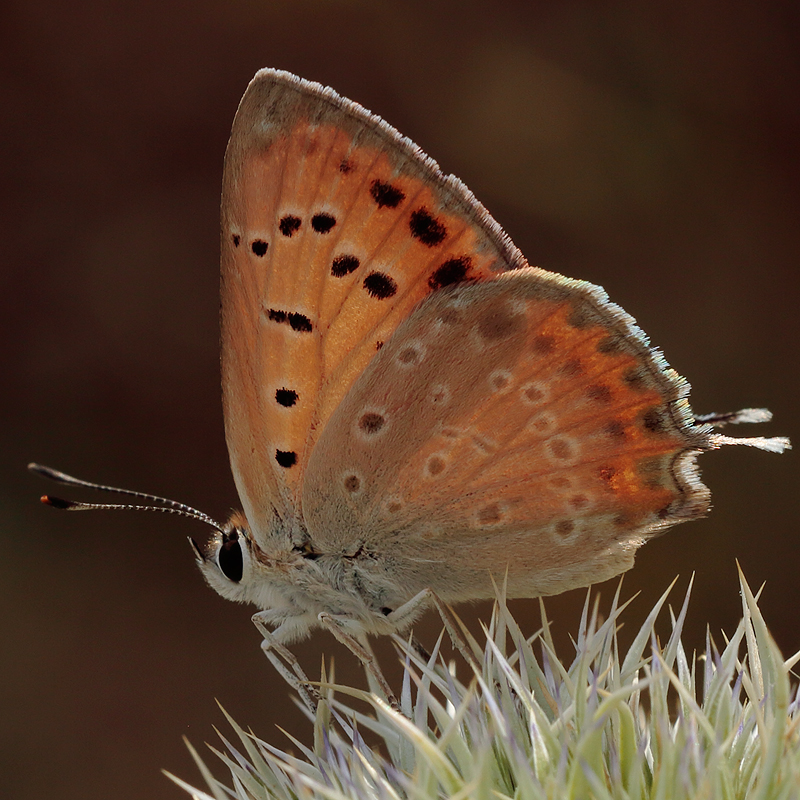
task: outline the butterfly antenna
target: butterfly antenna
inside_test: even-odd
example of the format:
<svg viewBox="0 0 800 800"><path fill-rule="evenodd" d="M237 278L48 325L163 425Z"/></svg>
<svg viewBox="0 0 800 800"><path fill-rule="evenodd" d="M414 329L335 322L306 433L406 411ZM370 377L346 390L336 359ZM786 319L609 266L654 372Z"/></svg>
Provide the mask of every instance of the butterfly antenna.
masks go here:
<svg viewBox="0 0 800 800"><path fill-rule="evenodd" d="M182 503L147 493L98 484L79 479L57 470L35 463L30 463L27 468L35 474L62 484L125 495L163 505L148 505L105 503L89 503L67 500L50 495L44 495L40 498L42 503L61 510L75 511L96 510L118 510L159 512L173 514L198 520L207 524L219 531L224 532L223 527L208 515Z"/></svg>

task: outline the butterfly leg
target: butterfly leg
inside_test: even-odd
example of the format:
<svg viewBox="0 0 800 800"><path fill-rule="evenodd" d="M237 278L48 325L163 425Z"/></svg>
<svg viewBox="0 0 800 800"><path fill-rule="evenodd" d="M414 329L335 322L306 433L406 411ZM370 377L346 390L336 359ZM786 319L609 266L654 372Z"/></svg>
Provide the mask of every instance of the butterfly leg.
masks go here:
<svg viewBox="0 0 800 800"><path fill-rule="evenodd" d="M320 696L316 689L312 686L310 680L292 652L280 642L280 627L273 632L268 629L264 613L257 613L251 618L263 637L261 645L262 650L272 665L291 688L295 691L312 713L316 711Z"/></svg>
<svg viewBox="0 0 800 800"><path fill-rule="evenodd" d="M388 682L382 672L371 648L363 635L354 634L347 630L346 625L348 618L332 615L326 612L321 612L318 616L319 623L325 628L342 644L346 647L360 660L368 675L368 679L373 678L376 684L394 710L400 711L399 703Z"/></svg>
<svg viewBox="0 0 800 800"><path fill-rule="evenodd" d="M480 668L480 663L459 631L459 623L447 604L430 589L425 589L387 616L387 619L401 629L410 623L425 606L432 605L438 613L447 631L453 645L471 666ZM414 638L415 647L421 648Z"/></svg>
<svg viewBox="0 0 800 800"><path fill-rule="evenodd" d="M375 694L379 694L383 692L394 709L399 711L399 704L394 694L391 690L387 693L386 689L389 685L378 665L377 659L370 645L366 635L362 634L356 634L355 638L370 658L368 664L362 662L371 692Z"/></svg>

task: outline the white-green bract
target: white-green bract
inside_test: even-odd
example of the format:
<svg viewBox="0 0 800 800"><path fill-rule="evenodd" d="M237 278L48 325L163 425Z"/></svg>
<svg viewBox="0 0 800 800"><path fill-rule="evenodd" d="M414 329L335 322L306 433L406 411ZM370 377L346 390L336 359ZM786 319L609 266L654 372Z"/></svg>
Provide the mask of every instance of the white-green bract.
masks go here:
<svg viewBox="0 0 800 800"><path fill-rule="evenodd" d="M469 640L481 664L470 681L460 683L434 658L426 665L407 649L400 714L376 696L343 687L325 687L314 720L313 746L292 739L293 756L247 733L228 718L240 742L223 741L227 752L212 749L231 773L226 780L217 780L193 748L193 754L208 785L207 793L169 776L197 798L221 800L257 798L387 800L447 798L544 800L631 800L635 798L785 800L800 798L800 695L790 676L800 653L785 661L773 640L744 577L740 576L744 618L719 650L709 635L703 655L687 654L680 640L690 592L676 617L670 608L672 634L663 646L654 635L654 625L669 592L658 601L626 653L619 652L615 633L625 617L618 591L607 619L601 621L588 596L571 665L557 659L548 624L531 639L524 636L502 601L497 602L483 647ZM375 715L355 711L346 701L352 697L369 700ZM381 742L378 750L365 744L362 734Z"/></svg>

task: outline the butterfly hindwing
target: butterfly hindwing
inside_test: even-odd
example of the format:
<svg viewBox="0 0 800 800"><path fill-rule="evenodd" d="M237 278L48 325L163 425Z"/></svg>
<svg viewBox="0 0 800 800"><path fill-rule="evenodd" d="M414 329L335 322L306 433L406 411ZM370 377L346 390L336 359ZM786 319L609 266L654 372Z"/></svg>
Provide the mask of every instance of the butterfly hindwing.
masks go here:
<svg viewBox="0 0 800 800"><path fill-rule="evenodd" d="M706 427L695 427L684 398L688 387L647 344L629 316L608 302L600 288L528 267L484 283L455 287L432 296L402 325L361 376L330 419L311 456L303 499L304 516L317 546L326 551L363 549L388 554L410 594L429 586L450 600L493 595L488 565L507 564L509 596L546 594L612 576L631 565L634 552L647 536L668 525L707 512L708 492L696 473L695 455L712 446Z"/></svg>

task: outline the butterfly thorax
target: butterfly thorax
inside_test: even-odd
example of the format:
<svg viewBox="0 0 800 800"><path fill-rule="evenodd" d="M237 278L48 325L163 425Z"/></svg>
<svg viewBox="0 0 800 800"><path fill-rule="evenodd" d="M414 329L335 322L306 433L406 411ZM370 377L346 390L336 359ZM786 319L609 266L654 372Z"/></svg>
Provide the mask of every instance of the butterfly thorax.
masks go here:
<svg viewBox="0 0 800 800"><path fill-rule="evenodd" d="M243 514L238 512L233 515L222 533L215 535L206 547L206 560L199 563L208 584L227 599L254 605L266 614L281 639L288 641L300 638L318 625L318 615L323 612L352 621L363 631L371 633L387 633L395 628L386 617L407 599L399 588L387 582L384 559L361 541L339 552L320 552L301 523L288 524L277 518L270 535L255 540Z"/></svg>

